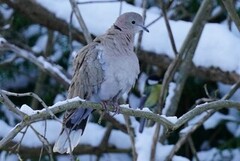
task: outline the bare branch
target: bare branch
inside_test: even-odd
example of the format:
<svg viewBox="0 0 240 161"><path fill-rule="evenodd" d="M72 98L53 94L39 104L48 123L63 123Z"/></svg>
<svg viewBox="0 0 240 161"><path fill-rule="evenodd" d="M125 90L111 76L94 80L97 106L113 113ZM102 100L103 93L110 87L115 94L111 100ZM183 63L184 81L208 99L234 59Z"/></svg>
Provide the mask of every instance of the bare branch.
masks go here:
<svg viewBox="0 0 240 161"><path fill-rule="evenodd" d="M231 18L234 22L235 23L238 30L240 33L240 19L237 13L233 3L233 0L222 0L223 3L227 11Z"/></svg>
<svg viewBox="0 0 240 161"><path fill-rule="evenodd" d="M1 50L9 50L13 52L19 57L21 57L29 61L34 64L38 67L43 71L47 73L53 77L61 83L67 89L70 83L70 79L63 73L66 73L61 67L55 64L49 63L44 57L40 56L41 57L36 57L33 53L20 48L10 43L6 42L1 45Z"/></svg>
<svg viewBox="0 0 240 161"><path fill-rule="evenodd" d="M178 129L180 127L188 121L199 114L208 110L218 110L223 108L227 108L236 107L240 109L240 102L220 100L219 101L215 101L207 104L204 104L198 105L193 109L179 118L175 124L171 122L164 116L160 116L160 115L149 112L128 108L128 105L121 105L121 107L119 113L130 116L132 116L144 118L151 120L152 120L161 124L167 129L171 131L174 130ZM35 114L29 116L25 115L22 121L13 128L9 134L0 141L0 149L2 148L11 140L25 127L29 125L34 122L47 119L47 118L51 118L51 114L45 109L41 109L43 110L37 110L36 109ZM101 104L99 103L88 102L83 100L78 97L75 97L75 98L60 102L59 102L54 105L49 107L48 109L54 114L67 110L85 107L83 108L89 107L98 110L103 110ZM114 112L115 108L111 106L109 106L109 111Z"/></svg>
<svg viewBox="0 0 240 161"><path fill-rule="evenodd" d="M131 125L131 121L129 116L124 115L124 119L126 123L126 125L130 139L131 142L132 152L133 161L137 161L138 157L138 155L136 151L135 142L135 136L134 131Z"/></svg>
<svg viewBox="0 0 240 161"><path fill-rule="evenodd" d="M190 68L191 70L192 60L193 56L198 43L202 32L205 25L206 21L209 16L211 8L211 0L204 0L200 7L194 20L191 28L180 49L179 53L174 61L172 62L164 76L163 83L163 85L160 96L159 103L158 102L159 107L157 112L160 113L169 85L170 81L174 79L173 78L178 68L180 67L178 76L176 82L176 87L174 91L174 95L172 98L170 106L166 114L168 116L174 115L176 111L185 82L189 74ZM160 131L160 124L157 124L155 132L154 137L151 156L151 160L154 161L155 159L156 146L157 144L158 138Z"/></svg>
<svg viewBox="0 0 240 161"><path fill-rule="evenodd" d="M166 6L165 2L162 0L158 0L158 2L162 10L163 15L167 29L170 40L172 47L173 50L175 55L179 54L178 53L175 43L173 35L170 24L169 23L167 15Z"/></svg>
<svg viewBox="0 0 240 161"><path fill-rule="evenodd" d="M84 36L88 44L91 42L92 42L92 40L90 32L89 32L85 23L82 17L76 1L74 0L69 0L71 4L73 12L74 12L79 23L83 31Z"/></svg>
<svg viewBox="0 0 240 161"><path fill-rule="evenodd" d="M201 119L185 133L184 133L175 145L173 149L171 151L166 159L166 161L170 161L174 155L186 141L194 131L200 127L206 120L212 116L212 114L217 110L212 110L210 111ZM225 100L230 98L237 90L240 86L240 81L238 82L232 86L231 90L225 95L223 96L221 100Z"/></svg>

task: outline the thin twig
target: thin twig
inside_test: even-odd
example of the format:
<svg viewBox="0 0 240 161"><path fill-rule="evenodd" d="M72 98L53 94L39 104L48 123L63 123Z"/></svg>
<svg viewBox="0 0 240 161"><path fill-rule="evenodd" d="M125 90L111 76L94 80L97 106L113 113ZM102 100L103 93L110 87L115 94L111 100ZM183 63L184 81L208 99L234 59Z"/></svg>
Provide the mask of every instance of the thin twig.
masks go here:
<svg viewBox="0 0 240 161"><path fill-rule="evenodd" d="M73 12L74 12L78 21L78 22L80 25L83 31L84 36L88 44L92 42L92 38L90 32L89 32L85 23L82 17L79 9L77 4L75 0L69 0L71 4Z"/></svg>
<svg viewBox="0 0 240 161"><path fill-rule="evenodd" d="M11 111L18 115L22 118L23 118L26 114L19 110L19 109L7 96L4 91L0 89L0 101L8 107L10 111Z"/></svg>
<svg viewBox="0 0 240 161"><path fill-rule="evenodd" d="M0 63L0 67L3 66L9 65L10 64L15 61L17 57L15 56L17 55L14 55L9 58L1 62Z"/></svg>
<svg viewBox="0 0 240 161"><path fill-rule="evenodd" d="M122 9L123 3L122 4L123 0L120 0L119 15L123 14L122 13Z"/></svg>
<svg viewBox="0 0 240 161"><path fill-rule="evenodd" d="M183 134L175 145L174 147L168 155L165 160L166 161L171 161L174 155L186 141L193 132L205 122L208 117L209 119L209 115L210 117L212 113L213 115L213 111L209 112L199 121L194 125L191 128L187 133Z"/></svg>
<svg viewBox="0 0 240 161"><path fill-rule="evenodd" d="M171 151L166 159L166 161L170 161L175 153L179 150L182 145L184 144L191 134L199 128L206 120L212 116L212 114L213 114L218 110L215 110L217 109L209 111L201 120L200 120L193 126L191 128L188 132L181 136L181 137L175 145L173 149ZM225 95L221 98L221 100L225 100L231 98L231 97L237 90L238 88L239 90L240 85L240 81L238 82L232 86L231 90Z"/></svg>
<svg viewBox="0 0 240 161"><path fill-rule="evenodd" d="M126 123L126 128L127 126L128 133L130 137L131 144L132 150L132 155L133 161L137 161L138 155L136 151L135 142L135 134L133 129L131 125L131 121L129 116L124 115L124 119Z"/></svg>
<svg viewBox="0 0 240 161"><path fill-rule="evenodd" d="M143 31L140 31L137 42L137 45L135 49L135 52L138 53L141 46L142 39L143 35ZM147 0L143 0L142 4L143 10L143 14L142 14L144 22L145 23L146 16L147 6Z"/></svg>
<svg viewBox="0 0 240 161"><path fill-rule="evenodd" d="M240 80L232 86L230 91L224 95L221 99L222 100L227 100L231 98L236 92L240 87Z"/></svg>
<svg viewBox="0 0 240 161"><path fill-rule="evenodd" d="M25 97L27 96L32 97L39 101L40 104L48 111L52 118L54 118L56 120L61 122L48 108L48 107L42 99L36 94L32 92L22 93L17 93L11 92L4 90L0 90L0 92L4 93L5 95L19 97Z"/></svg>
<svg viewBox="0 0 240 161"><path fill-rule="evenodd" d="M148 24L146 26L147 28L152 25L156 22L163 17L162 12L158 17Z"/></svg>
<svg viewBox="0 0 240 161"><path fill-rule="evenodd" d="M236 11L235 6L234 8L233 0L222 0L223 3L227 11L231 18L234 22L239 32L240 32L240 19L237 12Z"/></svg>
<svg viewBox="0 0 240 161"><path fill-rule="evenodd" d="M68 44L70 51L71 54L73 51L72 40L73 42L72 35L72 27L73 29L72 24L73 14L73 10L70 15L70 21L68 26L69 30L69 34L68 35L69 39Z"/></svg>
<svg viewBox="0 0 240 161"><path fill-rule="evenodd" d="M36 57L32 52L22 49L18 47L13 44L9 43L6 41L0 45L1 48L0 49L4 51L5 51L9 50L13 52L19 57L21 57L29 61L34 64L38 67L43 71L49 74L54 78L57 80L67 89L70 83L70 80L65 73L67 73L63 68L55 64L48 62L44 57L40 56L41 57Z"/></svg>
<svg viewBox="0 0 240 161"><path fill-rule="evenodd" d="M160 123L164 126L171 131L178 129L180 127L188 121L194 117L208 110L219 110L223 108L229 108L236 107L240 109L240 102L231 101L227 100L221 100L217 101L211 102L207 104L202 104L197 106L179 118L175 124L169 121L165 116L161 116L157 114L150 112L139 110L135 110L130 108L123 105L121 107L119 113L130 116L132 116L144 118ZM37 110L35 114L28 116L25 115L24 119L11 130L9 134L0 141L0 149L4 146L10 141L25 127L31 124L31 123L46 119L51 117L50 113L45 109L41 109L43 110ZM102 105L99 103L88 102L83 100L78 97L76 97L65 101L59 102L54 105L49 107L48 109L52 111L53 115L54 114L64 111L76 108L87 107L98 110L102 110ZM115 108L111 106L108 107L109 111L114 112Z"/></svg>
<svg viewBox="0 0 240 161"><path fill-rule="evenodd" d="M43 146L41 149L42 149L40 155L39 159L40 159L42 155L42 151L44 146L47 146L47 148L46 148L48 152L50 161L54 161L53 157L53 153L52 148L46 137L45 138L46 133L44 131L44 135L43 135L36 130L32 125L29 125L30 127L36 135L41 142L42 142Z"/></svg>
<svg viewBox="0 0 240 161"><path fill-rule="evenodd" d="M164 76L162 88L158 104L158 108L157 112L160 113L164 102L167 90L169 86L169 84L173 78L178 68L179 67L180 67L178 76L176 82L177 87L175 88L174 95L172 98L170 107L167 112L166 115L174 115L178 105L183 87L188 76L192 62L192 58L193 56L198 43L202 32L206 21L209 16L211 8L211 0L204 0L198 11L191 28L181 47L180 51L175 60L171 63ZM151 154L151 161L155 161L155 155L156 147L160 130L160 124L157 124L153 140Z"/></svg>
<svg viewBox="0 0 240 161"><path fill-rule="evenodd" d="M191 136L189 136L188 139L189 146L194 157L195 157L196 161L200 161L200 160L197 155L196 149L194 145L194 143Z"/></svg>
<svg viewBox="0 0 240 161"><path fill-rule="evenodd" d="M173 50L175 55L179 54L178 53L175 42L174 37L172 32L171 27L169 23L168 17L167 16L166 5L164 1L162 0L158 0L158 4L159 3L162 10L163 15L167 29L171 44Z"/></svg>

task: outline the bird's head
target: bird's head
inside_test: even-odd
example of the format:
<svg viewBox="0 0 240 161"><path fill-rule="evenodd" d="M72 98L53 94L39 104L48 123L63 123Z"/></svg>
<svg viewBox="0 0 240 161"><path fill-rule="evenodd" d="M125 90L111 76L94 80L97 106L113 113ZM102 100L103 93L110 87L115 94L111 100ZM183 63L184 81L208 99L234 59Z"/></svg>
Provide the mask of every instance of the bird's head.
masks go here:
<svg viewBox="0 0 240 161"><path fill-rule="evenodd" d="M149 30L145 27L143 23L144 23L142 16L140 14L132 12L128 12L126 13L125 13L119 16L114 24L115 28L117 28L122 31L136 33L142 30L149 32Z"/></svg>

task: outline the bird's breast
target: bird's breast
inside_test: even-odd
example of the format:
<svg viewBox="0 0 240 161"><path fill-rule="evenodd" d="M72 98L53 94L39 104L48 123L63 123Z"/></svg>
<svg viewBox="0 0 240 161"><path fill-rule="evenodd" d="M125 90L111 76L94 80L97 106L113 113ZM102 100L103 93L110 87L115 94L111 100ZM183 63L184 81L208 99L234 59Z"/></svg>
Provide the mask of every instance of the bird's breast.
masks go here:
<svg viewBox="0 0 240 161"><path fill-rule="evenodd" d="M135 53L133 52L125 54L123 53L114 54L114 53L109 54L110 50L109 52L102 50L98 53L98 58L100 63L101 63L104 75L104 80L102 84L100 89L99 96L102 100L108 100L119 95L119 97L124 93L129 91L133 85L134 85L136 80L139 73L139 62L137 57Z"/></svg>

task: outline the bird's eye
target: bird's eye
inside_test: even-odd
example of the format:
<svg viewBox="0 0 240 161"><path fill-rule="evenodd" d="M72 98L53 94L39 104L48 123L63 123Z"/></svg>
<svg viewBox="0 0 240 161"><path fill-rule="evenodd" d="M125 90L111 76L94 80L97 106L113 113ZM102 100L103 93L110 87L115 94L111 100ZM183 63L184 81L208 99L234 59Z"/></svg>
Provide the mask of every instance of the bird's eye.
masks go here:
<svg viewBox="0 0 240 161"><path fill-rule="evenodd" d="M135 24L135 21L130 22L133 24Z"/></svg>

